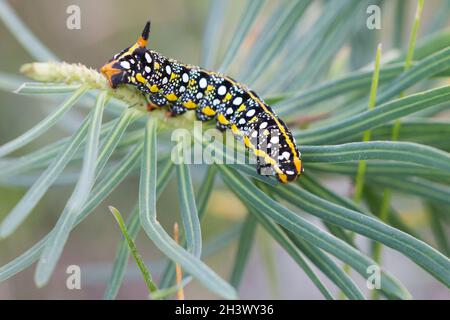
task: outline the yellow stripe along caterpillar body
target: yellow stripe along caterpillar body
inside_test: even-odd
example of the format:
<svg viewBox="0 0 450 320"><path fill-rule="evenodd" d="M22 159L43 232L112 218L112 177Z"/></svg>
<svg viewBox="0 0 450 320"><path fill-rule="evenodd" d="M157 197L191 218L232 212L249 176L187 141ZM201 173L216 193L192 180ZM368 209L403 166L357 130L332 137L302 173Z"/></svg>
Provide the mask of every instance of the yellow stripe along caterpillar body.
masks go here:
<svg viewBox="0 0 450 320"><path fill-rule="evenodd" d="M256 155L258 160L258 172L263 168L269 168L282 183L293 181L302 173L302 162L294 138L286 125L258 95L243 85L230 78L219 73L205 70L199 67L183 64L146 48L151 23L147 22L141 36L134 45L119 52L106 64L101 69L102 73L107 77L112 87L124 84L136 86L148 98L151 108L167 107L171 116L177 116L189 110L195 110L197 119L204 121L215 119L219 130L231 129L236 138L242 139L246 147Z"/></svg>

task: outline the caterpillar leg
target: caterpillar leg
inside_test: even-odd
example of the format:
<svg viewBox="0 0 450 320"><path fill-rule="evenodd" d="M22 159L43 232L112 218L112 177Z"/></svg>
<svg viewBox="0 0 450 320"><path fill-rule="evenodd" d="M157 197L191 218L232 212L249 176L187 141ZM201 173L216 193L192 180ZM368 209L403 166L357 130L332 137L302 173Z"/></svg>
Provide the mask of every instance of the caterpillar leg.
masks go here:
<svg viewBox="0 0 450 320"><path fill-rule="evenodd" d="M168 103L167 99L163 98L165 97L159 94L154 94L148 97L148 102L157 108L160 108L166 106Z"/></svg>
<svg viewBox="0 0 450 320"><path fill-rule="evenodd" d="M146 98L147 103L146 110L149 112L156 110L161 108L161 106L160 106L154 102L150 96L145 96Z"/></svg>
<svg viewBox="0 0 450 320"><path fill-rule="evenodd" d="M200 121L208 121L214 118L214 115L209 115L205 113L204 109L198 108L195 110L196 114L196 119Z"/></svg>
<svg viewBox="0 0 450 320"><path fill-rule="evenodd" d="M155 111L153 110L160 109L160 106L157 105L149 101L147 101L147 106L146 108L148 112Z"/></svg>
<svg viewBox="0 0 450 320"><path fill-rule="evenodd" d="M220 124L222 123L217 122L216 125L216 129L222 132L223 132L228 129L228 125Z"/></svg>
<svg viewBox="0 0 450 320"><path fill-rule="evenodd" d="M180 115L186 112L188 110L180 103L175 103L171 105L169 105L169 109L167 113L165 114L169 117L175 117Z"/></svg>

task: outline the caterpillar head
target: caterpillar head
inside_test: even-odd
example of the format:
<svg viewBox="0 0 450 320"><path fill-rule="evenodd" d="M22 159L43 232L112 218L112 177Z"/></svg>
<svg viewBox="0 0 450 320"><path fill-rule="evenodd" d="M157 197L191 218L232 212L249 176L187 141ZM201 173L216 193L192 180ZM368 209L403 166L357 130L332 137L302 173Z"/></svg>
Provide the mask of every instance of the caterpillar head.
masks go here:
<svg viewBox="0 0 450 320"><path fill-rule="evenodd" d="M142 57L145 53L150 31L150 21L148 21L145 26L141 35L135 44L126 48L113 56L105 65L101 67L101 72L105 75L109 82L111 87L114 88L121 84L127 84L131 83L138 68L138 63L141 59L138 57Z"/></svg>

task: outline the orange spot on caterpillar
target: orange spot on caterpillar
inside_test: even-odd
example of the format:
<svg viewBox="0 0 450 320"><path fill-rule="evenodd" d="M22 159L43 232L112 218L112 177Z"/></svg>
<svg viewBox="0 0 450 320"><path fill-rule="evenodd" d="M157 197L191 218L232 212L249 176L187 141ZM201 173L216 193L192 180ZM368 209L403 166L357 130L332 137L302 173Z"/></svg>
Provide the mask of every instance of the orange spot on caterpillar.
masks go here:
<svg viewBox="0 0 450 320"><path fill-rule="evenodd" d="M150 91L153 93L155 93L159 91L159 89L157 85L153 85L150 87Z"/></svg>
<svg viewBox="0 0 450 320"><path fill-rule="evenodd" d="M203 107L202 111L205 115L209 116L213 116L217 113L215 111L208 106L204 108Z"/></svg>
<svg viewBox="0 0 450 320"><path fill-rule="evenodd" d="M197 108L197 104L195 103L191 100L188 101L184 103L183 102L183 106L184 106L188 109L193 109Z"/></svg>
<svg viewBox="0 0 450 320"><path fill-rule="evenodd" d="M219 114L218 118L217 119L219 122L220 123L224 125L228 125L229 123L229 122L225 117L223 114Z"/></svg>
<svg viewBox="0 0 450 320"><path fill-rule="evenodd" d="M101 67L101 72L105 75L109 82L112 87L112 85L111 80L112 76L121 72L121 70L113 67L113 64L117 62L115 61L111 61L111 62Z"/></svg>
<svg viewBox="0 0 450 320"><path fill-rule="evenodd" d="M173 93L169 93L171 94L168 94L165 96L167 100L168 100L172 102L177 101L178 99L178 97Z"/></svg>
<svg viewBox="0 0 450 320"><path fill-rule="evenodd" d="M146 40L141 37L140 37L137 42L137 44L141 47L146 47L146 46L148 42L148 40Z"/></svg>

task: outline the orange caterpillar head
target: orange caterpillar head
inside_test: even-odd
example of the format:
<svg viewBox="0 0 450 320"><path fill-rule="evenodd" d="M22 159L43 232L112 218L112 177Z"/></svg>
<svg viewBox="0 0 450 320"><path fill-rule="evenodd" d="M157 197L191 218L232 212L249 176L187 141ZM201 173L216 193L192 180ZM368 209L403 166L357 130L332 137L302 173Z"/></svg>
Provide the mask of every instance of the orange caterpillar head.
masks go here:
<svg viewBox="0 0 450 320"><path fill-rule="evenodd" d="M150 30L150 21L148 21L145 26L140 37L134 45L126 48L113 56L106 64L102 66L100 70L106 77L113 88L117 87L120 84L132 83L132 81L136 72L137 62L137 57L142 57L146 49L146 44L147 46Z"/></svg>

